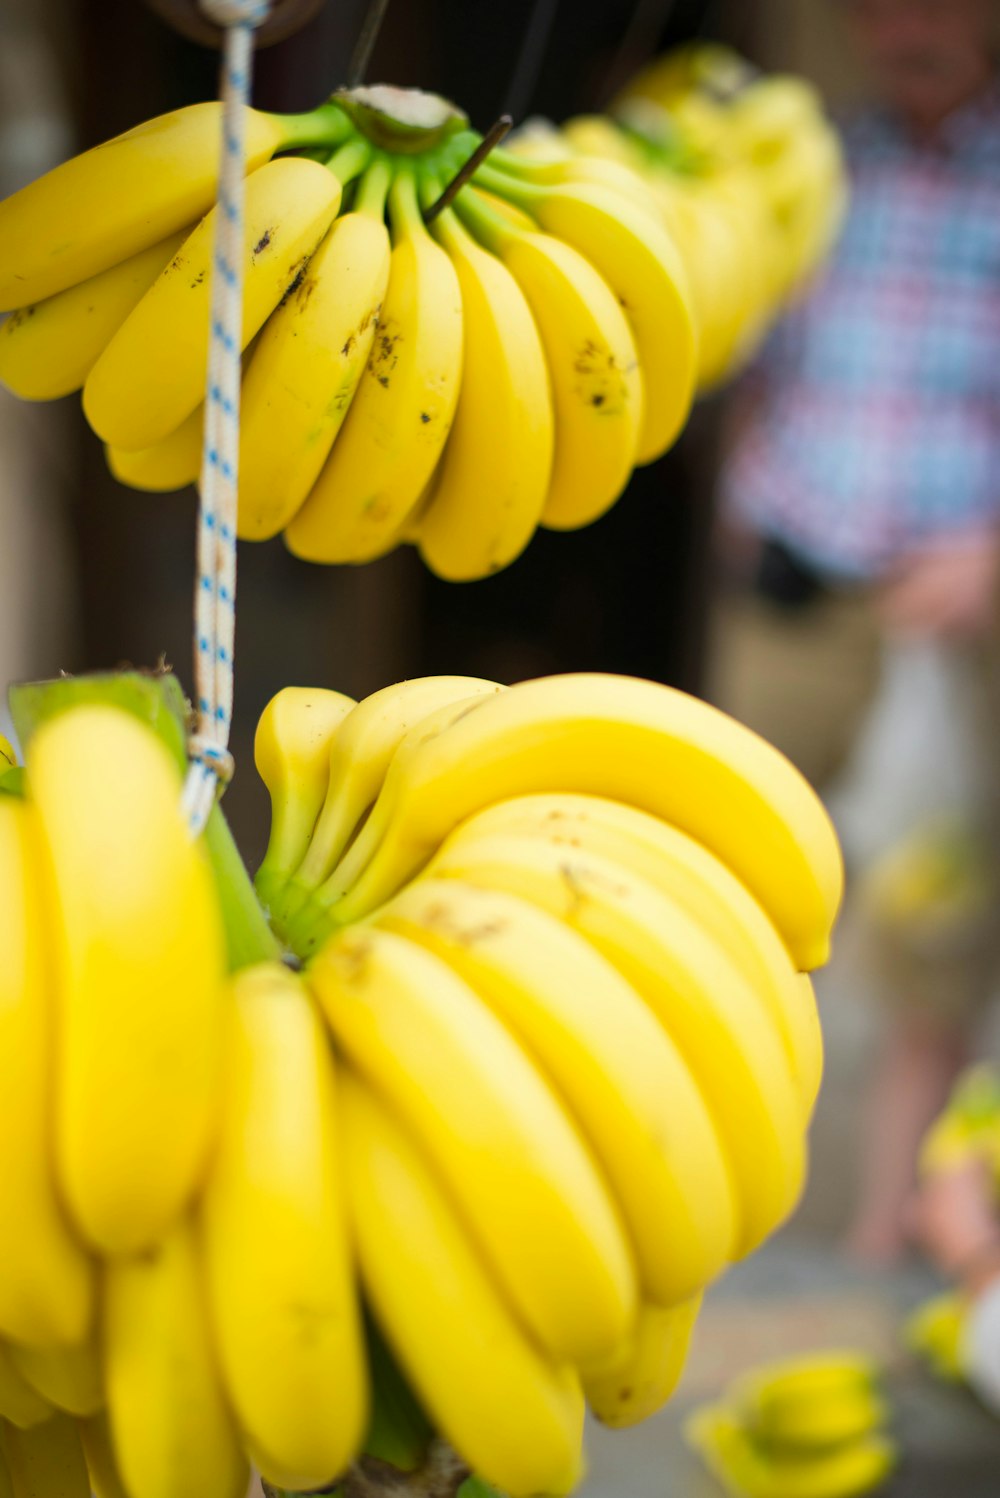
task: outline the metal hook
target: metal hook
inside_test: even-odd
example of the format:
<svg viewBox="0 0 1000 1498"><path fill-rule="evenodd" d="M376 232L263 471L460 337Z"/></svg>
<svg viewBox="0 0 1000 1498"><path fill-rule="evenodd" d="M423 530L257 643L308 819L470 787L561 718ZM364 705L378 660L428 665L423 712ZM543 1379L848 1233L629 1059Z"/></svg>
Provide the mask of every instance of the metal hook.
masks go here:
<svg viewBox="0 0 1000 1498"><path fill-rule="evenodd" d="M477 169L509 132L513 124L513 118L508 114L501 115L484 137L480 144L447 185L439 197L423 214L425 223L429 223L439 214L450 205L465 183L471 179Z"/></svg>

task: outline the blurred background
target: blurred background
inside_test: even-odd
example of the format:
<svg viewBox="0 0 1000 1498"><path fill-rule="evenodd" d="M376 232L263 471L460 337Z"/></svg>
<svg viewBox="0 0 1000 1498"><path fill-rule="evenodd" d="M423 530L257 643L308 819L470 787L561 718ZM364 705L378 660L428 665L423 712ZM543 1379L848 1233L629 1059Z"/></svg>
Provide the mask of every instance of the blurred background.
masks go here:
<svg viewBox="0 0 1000 1498"><path fill-rule="evenodd" d="M225 807L251 867L266 843L267 804L251 764L254 723L269 697L285 684L332 686L359 697L399 678L452 671L509 680L577 668L639 674L722 699L753 723L761 704L744 690L760 664L748 615L733 629L728 600L741 592L730 537L718 535L719 490L750 483L739 471L720 487L720 469L760 410L754 370L747 379L700 402L677 448L638 474L609 516L575 535L540 532L522 559L492 580L463 586L437 582L407 548L363 569L319 567L294 560L279 541L240 549L234 749L238 770ZM679 1410L759 1358L826 1345L862 1345L891 1364L908 1441L906 1464L892 1491L908 1495L1000 1495L1000 1426L957 1392L923 1384L900 1353L900 1318L936 1281L912 1247L908 1217L916 1141L969 1056L997 1054L993 950L980 928L997 926L991 846L962 861L961 898L940 889L941 847L920 847L890 891L909 890L911 923L958 914L941 972L945 996L900 1009L900 982L870 957L870 910L848 908L834 966L818 981L829 1066L813 1136L813 1171L804 1203L785 1235L722 1286L703 1319ZM0 389L0 682L166 659L189 686L195 494L141 495L116 484L74 398L50 405L22 405ZM482 130L502 111L555 118L600 109L646 60L692 37L724 41L764 68L797 72L816 82L834 115L849 119L873 97L848 11L945 14L968 0L560 0L392 0L374 56L369 79L421 86L458 100ZM0 196L59 161L148 117L215 93L215 55L181 40L137 0L0 0ZM816 680L844 684L843 668L803 613L794 619L795 657L765 655L763 672L781 671L782 710L794 717L788 751L824 790L828 780L840 827L861 845L885 798L877 767L908 741L926 745L912 784L934 777L934 755L976 758L966 742L931 741L933 725L963 712L962 671L889 649L878 675L870 640L863 714L849 692L813 702ZM367 0L329 0L303 32L259 55L256 101L268 110L305 110L343 81ZM682 1452L675 1409L626 1442L601 1434L592 1445L591 1498L710 1495L715 1489ZM1000 369L1000 119L989 80L983 154L960 158L959 170L993 174L994 192L980 195L981 223L952 220L956 258L992 292L981 312ZM783 548L763 593L783 608L826 576L813 546L803 578ZM981 508L963 518L981 593L994 588L993 512ZM1000 434L1000 379L986 376L969 397ZM936 311L943 332L981 314L945 300ZM916 944L907 970L934 968L943 952ZM961 567L939 584L946 599L969 594ZM820 755L804 764L794 747L813 728ZM910 326L933 307L919 297L899 315ZM947 338L926 356L938 362L956 358ZM994 509L1000 512L1000 462L990 470ZM807 317L793 326L802 340L819 337ZM896 809L895 831L909 836L908 812ZM861 583L831 567L847 595ZM940 155L941 141L929 136L919 149ZM920 238L920 216L903 227Z"/></svg>

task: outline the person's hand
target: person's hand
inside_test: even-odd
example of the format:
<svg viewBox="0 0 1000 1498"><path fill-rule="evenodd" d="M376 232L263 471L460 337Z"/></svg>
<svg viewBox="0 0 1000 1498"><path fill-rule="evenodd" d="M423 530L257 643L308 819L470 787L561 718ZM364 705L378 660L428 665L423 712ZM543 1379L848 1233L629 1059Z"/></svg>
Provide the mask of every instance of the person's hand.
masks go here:
<svg viewBox="0 0 1000 1498"><path fill-rule="evenodd" d="M901 636L939 636L956 639L972 639L988 633L995 616L1000 586L1000 531L981 530L946 537L913 551L899 560L884 580L877 601L882 621L888 632Z"/></svg>
<svg viewBox="0 0 1000 1498"><path fill-rule="evenodd" d="M974 1295L1000 1275L1000 1214L997 1209L991 1170L984 1160L975 1158L946 1170L935 1172L923 1181L912 1206L911 1225L914 1233L940 1271Z"/></svg>

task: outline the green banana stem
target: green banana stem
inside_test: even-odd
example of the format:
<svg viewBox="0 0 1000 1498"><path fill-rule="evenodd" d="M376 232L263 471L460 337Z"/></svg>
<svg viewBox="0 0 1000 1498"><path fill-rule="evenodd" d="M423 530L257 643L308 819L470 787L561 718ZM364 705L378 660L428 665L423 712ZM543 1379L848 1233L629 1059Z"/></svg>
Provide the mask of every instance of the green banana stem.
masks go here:
<svg viewBox="0 0 1000 1498"><path fill-rule="evenodd" d="M361 174L369 164L372 154L372 149L367 142L359 138L353 138L341 146L327 159L326 164L332 173L344 184L349 182Z"/></svg>
<svg viewBox="0 0 1000 1498"><path fill-rule="evenodd" d="M187 733L188 705L176 676L164 671L131 671L58 678L50 681L18 684L9 689L11 715L25 754L35 731L44 723L75 706L97 704L122 708L150 726L171 754L183 774L187 764ZM214 805L204 834L222 915L230 970L281 957L281 948L270 929L220 806Z"/></svg>
<svg viewBox="0 0 1000 1498"><path fill-rule="evenodd" d="M355 132L354 126L343 110L334 101L328 101L311 111L298 114L275 114L270 116L280 124L283 135L281 149L286 150L312 146L334 146L350 139Z"/></svg>
<svg viewBox="0 0 1000 1498"><path fill-rule="evenodd" d="M392 181L393 169L386 157L378 153L374 158L362 178L356 191L354 209L379 220L384 219L387 195Z"/></svg>
<svg viewBox="0 0 1000 1498"><path fill-rule="evenodd" d="M315 1498L332 1498L457 1498L460 1493L466 1498L503 1498L492 1489L470 1477L467 1468L447 1443L437 1440L431 1444L426 1461L418 1471L406 1474L372 1457L363 1457L331 1487L319 1490ZM266 1498L299 1498L286 1490L264 1483L263 1487Z"/></svg>

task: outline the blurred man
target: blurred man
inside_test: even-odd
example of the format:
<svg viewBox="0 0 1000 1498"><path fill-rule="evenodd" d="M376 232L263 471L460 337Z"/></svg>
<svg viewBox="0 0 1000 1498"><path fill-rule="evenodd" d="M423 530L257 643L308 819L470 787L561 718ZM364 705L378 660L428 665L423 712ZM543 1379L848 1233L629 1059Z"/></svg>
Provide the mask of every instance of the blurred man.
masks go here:
<svg viewBox="0 0 1000 1498"><path fill-rule="evenodd" d="M837 0L880 102L846 132L853 202L841 243L813 295L788 317L747 384L722 482L724 551L741 585L720 612L715 697L777 744L822 788L853 756L882 769L883 782L865 785L868 809L898 791L879 751L895 734L905 760L921 753L920 707L907 686L926 668L946 685L942 701L963 703L943 723L961 761L978 759L968 742L984 714L1000 564L1000 94L992 45L996 7L988 0ZM879 868L865 964L892 1005L887 1045L873 1082L862 1159L862 1192L849 1244L861 1257L889 1261L904 1249L904 1210L918 1141L961 1064L971 1017L990 991L996 954L982 840L993 809L972 772L964 777L963 823L926 836L906 867ZM883 708L875 744L861 732L887 663L892 670L894 728ZM933 791L934 763L923 772Z"/></svg>

